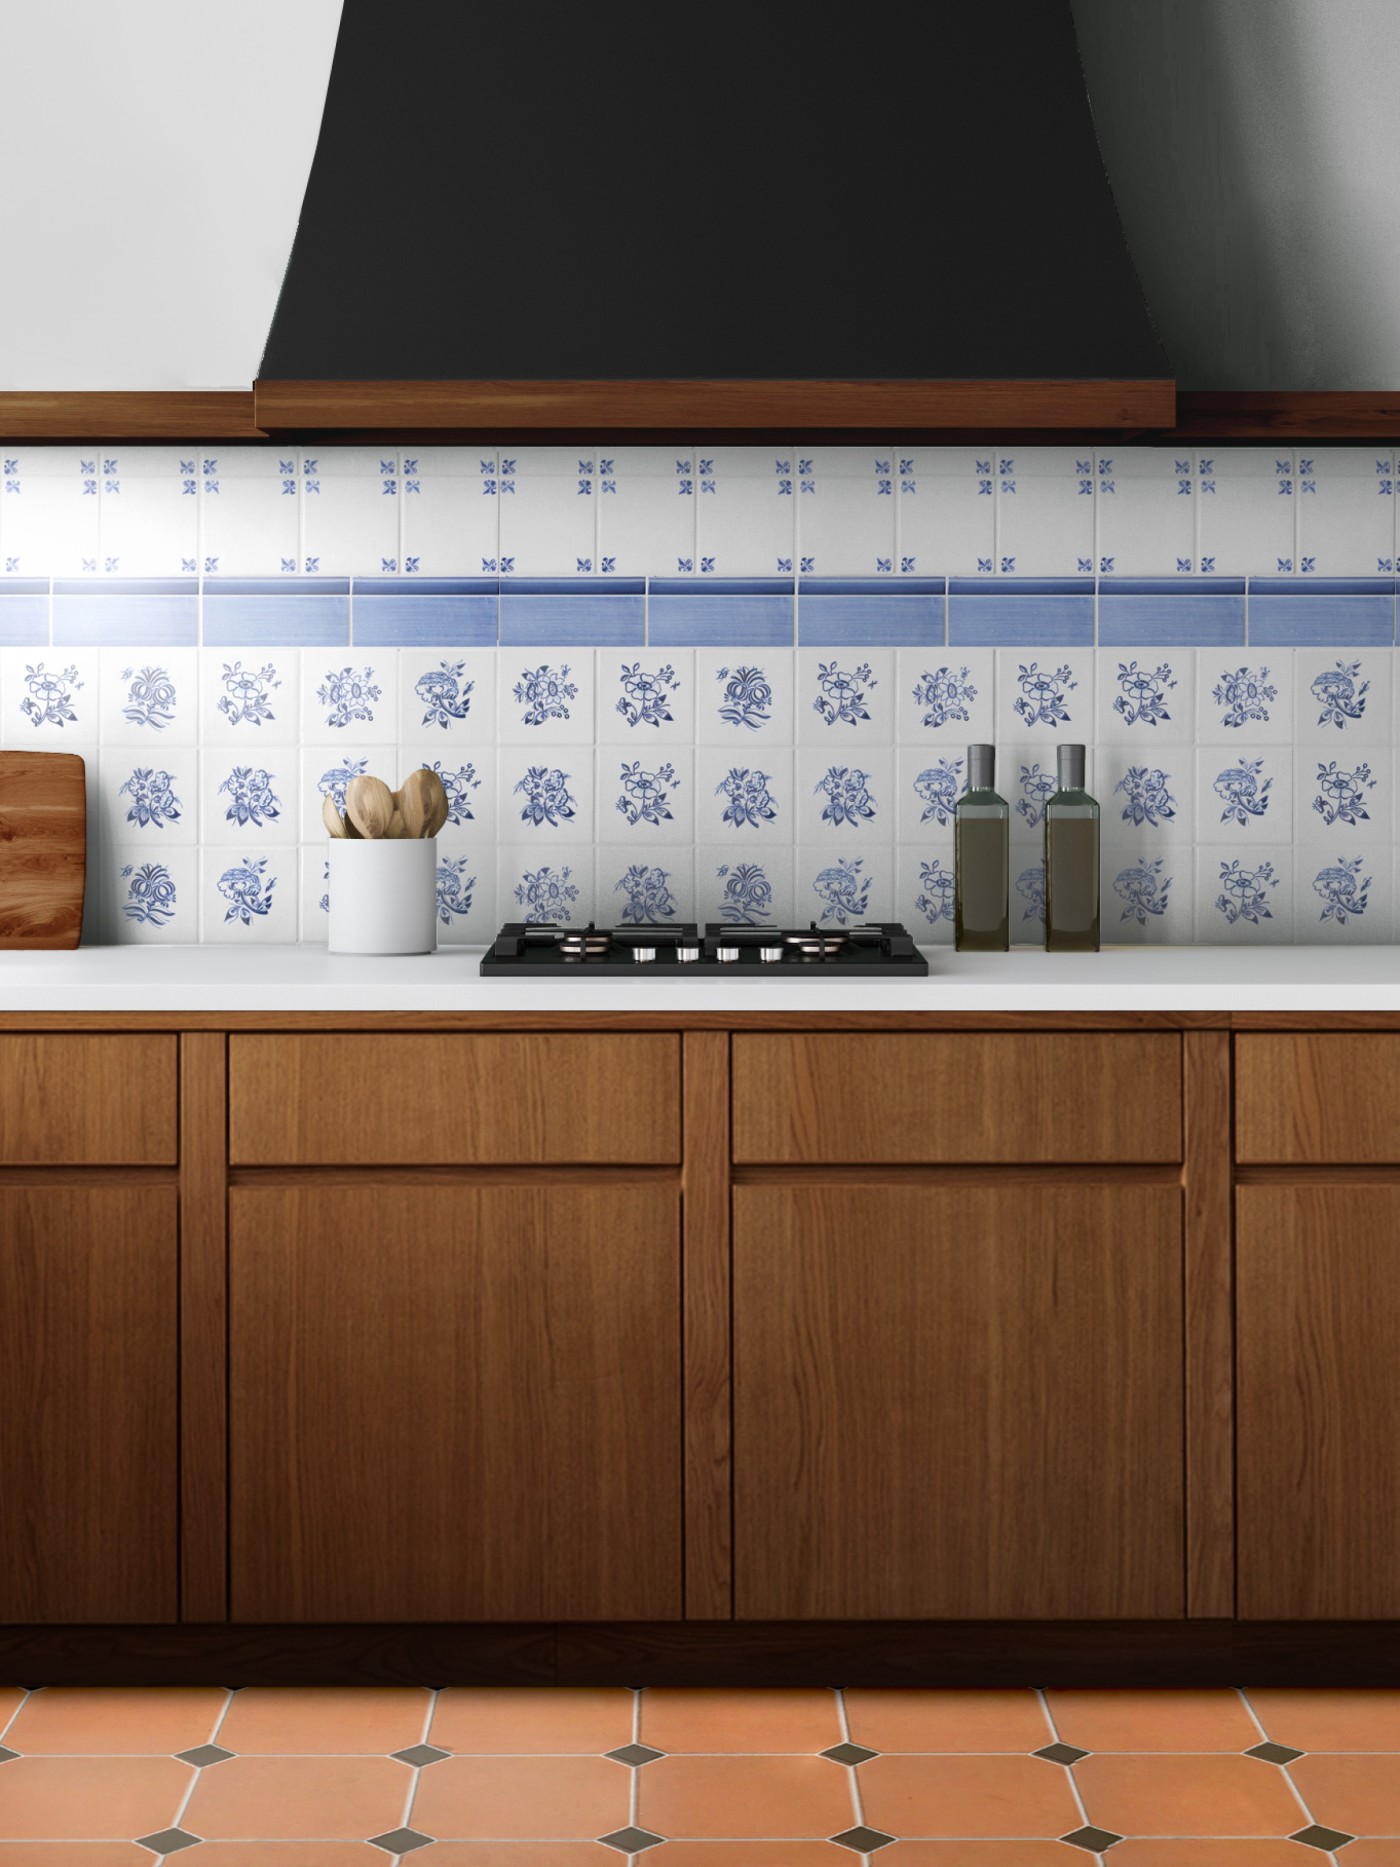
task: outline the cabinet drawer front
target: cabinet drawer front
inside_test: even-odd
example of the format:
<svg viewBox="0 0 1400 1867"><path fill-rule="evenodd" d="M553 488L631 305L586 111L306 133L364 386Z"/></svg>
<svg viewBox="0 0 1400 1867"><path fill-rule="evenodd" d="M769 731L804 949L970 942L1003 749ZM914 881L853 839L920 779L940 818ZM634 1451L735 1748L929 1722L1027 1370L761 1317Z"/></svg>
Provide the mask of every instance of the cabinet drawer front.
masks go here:
<svg viewBox="0 0 1400 1867"><path fill-rule="evenodd" d="M233 1036L230 1042L230 1156L241 1164L667 1164L679 1161L679 1039L668 1034L422 1034Z"/></svg>
<svg viewBox="0 0 1400 1867"><path fill-rule="evenodd" d="M741 1162L874 1163L973 1162L1173 1162L1181 1159L1181 1045L1175 1034L927 1034L871 1035L735 1036L733 1047L734 1158Z"/></svg>
<svg viewBox="0 0 1400 1867"><path fill-rule="evenodd" d="M173 1035L71 1035L66 1034L0 1035L0 1165L169 1165L177 1159L177 1040Z"/></svg>
<svg viewBox="0 0 1400 1867"><path fill-rule="evenodd" d="M1400 1162L1400 1035L1342 1033L1338 1034L1248 1035L1236 1039L1236 1156L1240 1161L1359 1164Z"/></svg>

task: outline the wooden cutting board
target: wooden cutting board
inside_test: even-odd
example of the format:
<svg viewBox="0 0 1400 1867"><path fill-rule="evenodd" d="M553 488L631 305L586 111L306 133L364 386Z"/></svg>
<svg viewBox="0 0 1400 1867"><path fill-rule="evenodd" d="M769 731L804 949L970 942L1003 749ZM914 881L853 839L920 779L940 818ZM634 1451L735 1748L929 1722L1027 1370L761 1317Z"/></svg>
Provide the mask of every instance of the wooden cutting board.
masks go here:
<svg viewBox="0 0 1400 1867"><path fill-rule="evenodd" d="M0 750L0 949L69 949L79 945L85 890L86 802L83 758L75 754Z"/></svg>

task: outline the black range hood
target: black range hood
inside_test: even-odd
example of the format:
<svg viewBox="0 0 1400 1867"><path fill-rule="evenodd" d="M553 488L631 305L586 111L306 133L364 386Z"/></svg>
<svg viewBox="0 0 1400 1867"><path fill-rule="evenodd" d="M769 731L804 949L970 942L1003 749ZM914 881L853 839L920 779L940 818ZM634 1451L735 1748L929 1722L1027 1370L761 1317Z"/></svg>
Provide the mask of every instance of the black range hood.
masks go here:
<svg viewBox="0 0 1400 1867"><path fill-rule="evenodd" d="M835 30L798 5L549 9L445 0L346 0L318 145L256 391L260 425L532 425L655 426L655 419L756 427L810 413L810 425L977 425L976 408L1007 426L1169 425L1175 391L1126 249L1094 133L1067 0L1002 0L845 10Z"/></svg>

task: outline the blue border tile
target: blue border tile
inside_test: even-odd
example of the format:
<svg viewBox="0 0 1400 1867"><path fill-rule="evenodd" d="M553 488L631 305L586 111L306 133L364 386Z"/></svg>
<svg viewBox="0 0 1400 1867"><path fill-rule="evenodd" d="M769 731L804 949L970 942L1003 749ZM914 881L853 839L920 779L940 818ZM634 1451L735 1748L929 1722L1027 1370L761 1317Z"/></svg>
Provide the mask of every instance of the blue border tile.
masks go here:
<svg viewBox="0 0 1400 1867"><path fill-rule="evenodd" d="M901 590L877 596L809 594L805 585L798 599L798 641L800 646L944 646L945 637L945 602L941 589L937 595L907 595Z"/></svg>
<svg viewBox="0 0 1400 1867"><path fill-rule="evenodd" d="M210 580L204 583L202 641L206 647L242 647L349 646L350 580L303 578L295 580L253 579Z"/></svg>
<svg viewBox="0 0 1400 1867"><path fill-rule="evenodd" d="M955 593L951 583L948 606L948 646L989 646L1043 647L1094 646L1094 603L1090 581L1086 593L1052 594L1044 584L1012 593L1004 587Z"/></svg>
<svg viewBox="0 0 1400 1867"><path fill-rule="evenodd" d="M795 582L791 579L660 579L649 581L647 632L648 645L660 647L793 647L795 636Z"/></svg>
<svg viewBox="0 0 1400 1867"><path fill-rule="evenodd" d="M643 580L630 579L523 580L503 582L500 595L499 640L501 647L556 646L609 647L640 647L644 645L646 606Z"/></svg>
<svg viewBox="0 0 1400 1867"><path fill-rule="evenodd" d="M1250 647L1353 645L1393 646L1395 639L1395 602L1393 593L1366 595L1320 593L1315 586L1286 594L1272 590L1261 593L1257 584L1251 580L1248 613L1248 641Z"/></svg>
<svg viewBox="0 0 1400 1867"><path fill-rule="evenodd" d="M49 585L47 579L10 578L0 582L0 646L29 647L45 647L49 645L50 619Z"/></svg>
<svg viewBox="0 0 1400 1867"><path fill-rule="evenodd" d="M1124 578L1100 581L1098 593L1098 642L1101 647L1143 647L1243 646L1245 639L1245 580L1218 578L1182 580Z"/></svg>
<svg viewBox="0 0 1400 1867"><path fill-rule="evenodd" d="M53 587L52 642L54 646L136 646L193 647L199 640L199 584L196 578L144 579L106 579L56 580Z"/></svg>
<svg viewBox="0 0 1400 1867"><path fill-rule="evenodd" d="M354 645L403 647L420 646L495 647L498 638L499 610L498 586L495 579L434 579L406 584L400 579L356 579L353 584L352 627Z"/></svg>

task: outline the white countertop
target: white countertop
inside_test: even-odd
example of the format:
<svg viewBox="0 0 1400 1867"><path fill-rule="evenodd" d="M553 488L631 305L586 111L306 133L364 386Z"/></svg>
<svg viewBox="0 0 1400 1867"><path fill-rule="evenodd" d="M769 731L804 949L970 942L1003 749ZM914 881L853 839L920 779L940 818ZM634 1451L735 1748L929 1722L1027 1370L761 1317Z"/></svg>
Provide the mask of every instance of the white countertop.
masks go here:
<svg viewBox="0 0 1400 1867"><path fill-rule="evenodd" d="M1108 949L1097 955L1068 956L1021 949L1006 955L959 955L944 947L922 949L931 966L927 980L855 979L833 987L815 975L747 980L700 978L679 982L564 983L546 990L531 982L480 978L481 948L451 949L420 958L338 957L312 946L89 946L67 953L0 953L0 1012L519 1011L543 1012L820 1011L1400 1010L1400 946Z"/></svg>

